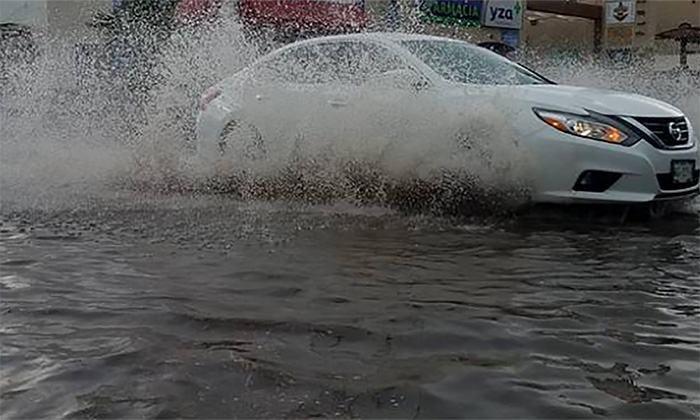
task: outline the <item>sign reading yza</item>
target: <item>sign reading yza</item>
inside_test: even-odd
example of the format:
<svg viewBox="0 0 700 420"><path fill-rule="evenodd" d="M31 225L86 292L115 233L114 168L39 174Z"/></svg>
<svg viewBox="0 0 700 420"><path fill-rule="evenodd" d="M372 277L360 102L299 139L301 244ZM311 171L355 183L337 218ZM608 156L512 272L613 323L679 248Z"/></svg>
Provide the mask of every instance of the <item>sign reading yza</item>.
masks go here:
<svg viewBox="0 0 700 420"><path fill-rule="evenodd" d="M480 24L483 4L483 0L422 0L419 4L422 20L431 23L441 23L456 24L466 26L477 26Z"/></svg>
<svg viewBox="0 0 700 420"><path fill-rule="evenodd" d="M521 0L488 0L486 4L484 19L484 25L493 27L517 29L521 28L522 20L523 6Z"/></svg>

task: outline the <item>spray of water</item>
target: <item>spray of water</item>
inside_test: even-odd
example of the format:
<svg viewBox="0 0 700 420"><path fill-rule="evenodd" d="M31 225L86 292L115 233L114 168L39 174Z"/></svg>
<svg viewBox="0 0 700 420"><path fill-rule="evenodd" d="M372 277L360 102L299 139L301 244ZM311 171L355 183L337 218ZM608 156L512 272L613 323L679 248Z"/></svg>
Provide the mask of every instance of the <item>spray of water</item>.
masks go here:
<svg viewBox="0 0 700 420"><path fill-rule="evenodd" d="M226 192L242 198L291 198L316 201L353 199L362 203L403 205L417 209L471 207L509 208L527 199L529 184L529 161L505 123L514 110L509 110L507 98L475 104L459 133L398 138L402 120L387 124L385 136L348 136L342 140L318 133L294 136L291 149L270 152L264 161L245 161L233 156L227 164L209 168L196 168L190 160L197 99L206 88L239 70L274 45L249 42L238 23L227 19L205 27L183 29L162 40L135 31L121 41L104 34L94 33L43 41L40 54L31 64L13 63L3 67L3 78L0 135L0 186L4 205L25 206L72 206L108 196L125 188L152 191ZM671 102L686 111L696 127L700 122L696 78L680 75L674 79L660 78L646 68L605 69L595 65L541 63L535 66L562 83L611 88L641 93ZM137 44L140 52L153 50L147 57L130 57L117 50ZM366 116L359 115L342 122L348 133ZM137 67L138 75L127 73Z"/></svg>
<svg viewBox="0 0 700 420"><path fill-rule="evenodd" d="M676 65L677 55L661 55L649 57L645 60L623 64L615 63L609 64L603 63L590 57L564 60L554 60L538 57L531 59L531 65L543 70L547 75L563 84L575 85L596 88L618 90L647 96L667 102L681 109L690 120L696 129L700 123L700 69L694 69L680 70Z"/></svg>
<svg viewBox="0 0 700 420"><path fill-rule="evenodd" d="M147 28L136 28L120 37L101 31L69 34L57 39L41 39L38 56L31 62L3 62L0 119L2 193L3 203L30 207L69 205L107 196L127 180L156 182L173 176L178 170L177 159L191 135L196 98L203 89L214 81L239 69L246 64L249 49L244 45L236 24L222 24L207 31L175 34L167 42L150 35Z"/></svg>

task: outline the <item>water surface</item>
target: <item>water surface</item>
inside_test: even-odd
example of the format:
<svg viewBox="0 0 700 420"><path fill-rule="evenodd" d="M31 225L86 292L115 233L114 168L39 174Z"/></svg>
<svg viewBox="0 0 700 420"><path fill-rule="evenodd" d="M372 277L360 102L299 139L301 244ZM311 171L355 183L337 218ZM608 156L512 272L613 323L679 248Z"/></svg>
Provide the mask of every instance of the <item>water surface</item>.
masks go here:
<svg viewBox="0 0 700 420"><path fill-rule="evenodd" d="M490 220L399 214L383 208L274 202L244 202L225 197L152 196L97 203L73 209L4 209L1 230L2 413L6 418L288 418L308 417L417 418L697 418L700 413L700 327L699 221L697 207L664 220L637 224L583 219L556 212Z"/></svg>

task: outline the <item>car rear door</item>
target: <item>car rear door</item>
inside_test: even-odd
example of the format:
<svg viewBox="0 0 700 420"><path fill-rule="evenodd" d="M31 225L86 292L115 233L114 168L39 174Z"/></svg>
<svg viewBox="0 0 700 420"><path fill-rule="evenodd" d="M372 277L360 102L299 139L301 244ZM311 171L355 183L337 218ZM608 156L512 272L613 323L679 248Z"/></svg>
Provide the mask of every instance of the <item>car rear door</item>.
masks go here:
<svg viewBox="0 0 700 420"><path fill-rule="evenodd" d="M284 160L289 156L310 125L317 124L315 119L325 106L318 94L318 87L320 80L318 74L318 57L311 45L302 45L283 51L267 60L263 60L252 69L249 80L244 90L244 118L252 123L260 132L270 158Z"/></svg>
<svg viewBox="0 0 700 420"><path fill-rule="evenodd" d="M406 63L384 46L369 40L349 38L318 43L314 48L320 61L324 80L316 86L315 93L320 105L317 111L316 124L310 125L308 135L322 150L332 150L337 154L355 158L360 154L369 152L376 147L380 138L392 138L401 136L405 127L387 124L401 114L401 108L405 101L411 99L408 91L398 89L390 84L375 83L370 85L370 81L375 81L385 73L407 69Z"/></svg>
<svg viewBox="0 0 700 420"><path fill-rule="evenodd" d="M266 143L281 147L284 153L297 153L306 157L330 153L335 154L350 153L378 133L400 135L399 131L388 131L377 118L384 116L390 120L397 111L396 107L404 98L398 97L405 92L382 92L383 98L379 99L372 90L362 84L383 71L401 68L396 61L388 64L381 61L380 52L383 46L353 39L341 40L335 39L305 44L284 51L277 56L260 64L253 72L245 100L247 117L259 128Z"/></svg>

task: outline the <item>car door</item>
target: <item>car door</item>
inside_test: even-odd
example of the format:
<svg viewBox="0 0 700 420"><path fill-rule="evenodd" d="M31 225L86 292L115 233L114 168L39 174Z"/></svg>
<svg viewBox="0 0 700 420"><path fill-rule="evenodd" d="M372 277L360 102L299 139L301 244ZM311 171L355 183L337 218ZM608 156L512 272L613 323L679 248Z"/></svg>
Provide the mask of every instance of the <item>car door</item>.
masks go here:
<svg viewBox="0 0 700 420"><path fill-rule="evenodd" d="M322 102L318 95L318 85L324 80L319 76L321 72L319 59L312 45L300 45L283 51L254 65L243 93L245 106L243 117L255 126L260 133L268 153L268 158L275 160L286 160L306 131L309 125L315 123L314 118L326 104Z"/></svg>
<svg viewBox="0 0 700 420"><path fill-rule="evenodd" d="M330 152L340 156L347 154L354 158L358 154L366 152L375 146L379 137L401 137L403 127L392 127L385 124L401 112L395 108L410 97L409 92L378 83L370 86L368 82L387 72L400 70L406 68L403 62L382 45L369 41L358 39L337 39L317 43L312 47L319 64L315 67L322 73L317 79L317 83L310 89L318 106L314 111L314 115L305 126L304 140L319 153Z"/></svg>
<svg viewBox="0 0 700 420"><path fill-rule="evenodd" d="M277 148L281 157L288 157L289 153L296 153L309 158L321 154L351 153L369 138L376 136L377 129L382 129L375 121L378 116L386 112L386 101L402 102L397 93L379 101L372 97L372 92L361 85L374 74L400 67L394 63L394 67L379 62L379 45L355 40L341 40L337 39L304 44L284 51L268 60L261 62L253 71L246 95L246 116L259 128L268 148ZM392 136L402 134L395 131Z"/></svg>
<svg viewBox="0 0 700 420"><path fill-rule="evenodd" d="M361 159L395 169L409 167L415 170L434 148L436 136L449 136L453 128L440 123L454 113L446 105L441 94L421 71L388 46L369 40L349 40L328 45L326 54L333 57L333 72L336 76L335 84L325 89L324 100L327 105L322 111L324 117L320 120L332 127L333 135L329 140L334 142L333 148L355 159Z"/></svg>
<svg viewBox="0 0 700 420"><path fill-rule="evenodd" d="M436 90L432 89L418 70L386 46L370 40L354 39L336 39L305 44L286 50L254 68L246 98L246 115L260 130L270 157L285 159L295 153L306 158L314 158L320 155L354 159L400 159L425 160L425 151L432 149L433 138L446 127L440 124L450 113ZM393 83L402 79L392 77L398 73L421 85Z"/></svg>

